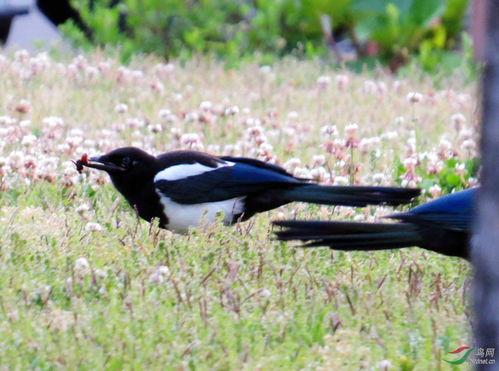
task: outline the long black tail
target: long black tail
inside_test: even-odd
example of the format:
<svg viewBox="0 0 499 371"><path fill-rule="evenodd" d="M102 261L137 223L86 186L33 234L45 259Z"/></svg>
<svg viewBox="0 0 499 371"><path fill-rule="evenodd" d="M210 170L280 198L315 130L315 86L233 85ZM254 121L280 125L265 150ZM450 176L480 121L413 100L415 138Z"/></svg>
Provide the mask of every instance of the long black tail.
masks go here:
<svg viewBox="0 0 499 371"><path fill-rule="evenodd" d="M416 197L420 195L421 190L416 188L379 187L373 186L324 186L312 184L305 185L284 190L279 196L283 201L290 202L294 201L315 203L320 204L359 207L363 207L369 205L378 205L382 204L391 205L397 205L409 203Z"/></svg>
<svg viewBox="0 0 499 371"><path fill-rule="evenodd" d="M275 232L278 240L286 241L293 240L299 240L309 242L302 246L307 247L328 246L336 250L360 250L367 251L389 249L394 249L417 246L423 241L417 225L406 223L387 224L389 223L365 223L343 222L317 221L276 221L272 224L283 228L282 230Z"/></svg>

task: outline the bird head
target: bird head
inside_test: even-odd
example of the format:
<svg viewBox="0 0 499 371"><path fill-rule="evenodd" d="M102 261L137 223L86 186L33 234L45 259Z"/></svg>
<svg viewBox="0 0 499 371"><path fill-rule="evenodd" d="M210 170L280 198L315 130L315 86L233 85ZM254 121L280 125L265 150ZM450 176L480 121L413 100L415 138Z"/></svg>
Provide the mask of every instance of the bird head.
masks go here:
<svg viewBox="0 0 499 371"><path fill-rule="evenodd" d="M146 182L152 182L156 171L156 158L141 149L134 147L122 147L114 150L106 154L91 158L83 165L87 167L105 171L109 174L116 188L123 193L127 190L132 191L134 187L139 187Z"/></svg>

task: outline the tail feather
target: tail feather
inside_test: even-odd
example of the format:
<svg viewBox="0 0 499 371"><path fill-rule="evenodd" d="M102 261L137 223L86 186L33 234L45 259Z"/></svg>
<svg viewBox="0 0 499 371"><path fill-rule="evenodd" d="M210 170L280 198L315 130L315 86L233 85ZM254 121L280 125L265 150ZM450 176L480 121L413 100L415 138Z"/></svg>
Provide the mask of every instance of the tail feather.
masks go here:
<svg viewBox="0 0 499 371"><path fill-rule="evenodd" d="M282 241L297 240L308 242L301 247L310 247L327 246L337 250L361 250L366 251L375 250L394 249L417 246L422 242L422 238L416 225L407 223L385 224L367 223L315 221L277 221L272 224L285 228L276 232L277 239Z"/></svg>
<svg viewBox="0 0 499 371"><path fill-rule="evenodd" d="M292 189L284 190L281 196L286 202L294 202L292 201L306 202L329 205L334 205L358 207L363 207L369 205L378 205L382 204L391 205L397 205L409 203L420 194L421 190L416 188L379 187L361 186L325 186L313 184L309 184L293 188Z"/></svg>

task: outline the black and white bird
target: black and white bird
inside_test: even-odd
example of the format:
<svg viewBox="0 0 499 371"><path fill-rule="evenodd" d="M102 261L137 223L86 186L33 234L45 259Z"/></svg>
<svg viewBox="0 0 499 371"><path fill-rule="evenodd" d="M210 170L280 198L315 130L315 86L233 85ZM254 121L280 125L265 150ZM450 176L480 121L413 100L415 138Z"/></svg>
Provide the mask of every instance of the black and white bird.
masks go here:
<svg viewBox="0 0 499 371"><path fill-rule="evenodd" d="M254 159L241 157L218 156L192 151L172 151L155 157L136 147L124 147L112 151L104 155L76 162L78 167L85 166L106 171L110 176L115 187L137 211L139 216L149 222L154 218L159 218L159 226L178 233L186 233L190 227L197 227L204 221L208 224L214 221L219 213L223 212L223 222L227 225L246 220L257 213L270 210L294 201L307 202L319 204L361 207L371 204L397 205L407 203L420 194L420 189L385 187L339 186L323 186L312 183L308 180L297 178L288 173L281 167Z"/></svg>

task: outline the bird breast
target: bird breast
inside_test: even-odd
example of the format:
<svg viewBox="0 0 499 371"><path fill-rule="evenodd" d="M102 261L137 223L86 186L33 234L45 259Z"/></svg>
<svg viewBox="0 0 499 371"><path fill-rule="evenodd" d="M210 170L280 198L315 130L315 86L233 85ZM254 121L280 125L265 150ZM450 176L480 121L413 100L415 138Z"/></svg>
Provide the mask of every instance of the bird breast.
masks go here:
<svg viewBox="0 0 499 371"><path fill-rule="evenodd" d="M243 213L244 209L244 197L239 197L221 201L195 204L180 204L163 195L158 194L165 213L168 219L167 229L177 233L187 233L189 227L193 227L208 226L216 222L218 214L223 213L223 223L230 226L237 217Z"/></svg>

